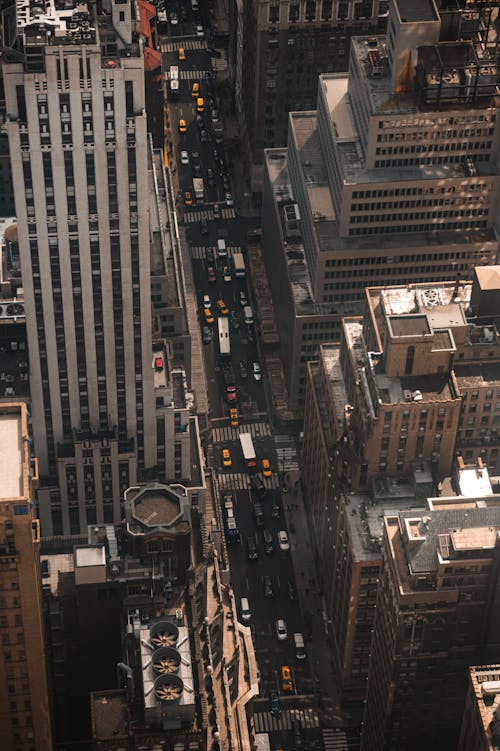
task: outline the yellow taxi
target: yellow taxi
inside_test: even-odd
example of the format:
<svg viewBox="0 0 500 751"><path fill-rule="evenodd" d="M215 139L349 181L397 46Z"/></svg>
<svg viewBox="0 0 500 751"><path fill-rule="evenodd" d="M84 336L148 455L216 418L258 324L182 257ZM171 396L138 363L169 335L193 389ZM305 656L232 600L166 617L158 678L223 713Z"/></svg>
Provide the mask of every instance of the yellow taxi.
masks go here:
<svg viewBox="0 0 500 751"><path fill-rule="evenodd" d="M231 427L238 427L239 423L238 409L234 408L230 408L232 409L229 409L229 415L230 423Z"/></svg>
<svg viewBox="0 0 500 751"><path fill-rule="evenodd" d="M216 303L217 307L218 310L221 315L225 316L229 315L229 310L222 298L219 298Z"/></svg>
<svg viewBox="0 0 500 751"><path fill-rule="evenodd" d="M200 93L200 84L197 82L193 82L192 87L191 94L192 98L198 98Z"/></svg>
<svg viewBox="0 0 500 751"><path fill-rule="evenodd" d="M196 100L196 109L198 113L203 113L204 111L204 100L202 97L198 97Z"/></svg>
<svg viewBox="0 0 500 751"><path fill-rule="evenodd" d="M270 477L272 476L272 472L269 459L265 458L261 460L262 473L264 477Z"/></svg>
<svg viewBox="0 0 500 751"><path fill-rule="evenodd" d="M214 324L215 320L214 316L209 308L205 308L203 311L205 322L210 325Z"/></svg>
<svg viewBox="0 0 500 751"><path fill-rule="evenodd" d="M178 127L179 133L184 134L187 132L187 124L185 120L184 119L180 119L178 125Z"/></svg>
<svg viewBox="0 0 500 751"><path fill-rule="evenodd" d="M181 61L185 61L186 59L185 53L185 49L181 47L178 50L178 60Z"/></svg>
<svg viewBox="0 0 500 751"><path fill-rule="evenodd" d="M221 454L221 458L222 466L225 468L230 468L232 465L232 461L230 451L228 448L223 448Z"/></svg>
<svg viewBox="0 0 500 751"><path fill-rule="evenodd" d="M192 194L188 191L187 190L184 194L184 204L187 206L191 206L193 203Z"/></svg>
<svg viewBox="0 0 500 751"><path fill-rule="evenodd" d="M285 692L293 692L293 683L291 670L289 666L283 665L280 670L282 689Z"/></svg>

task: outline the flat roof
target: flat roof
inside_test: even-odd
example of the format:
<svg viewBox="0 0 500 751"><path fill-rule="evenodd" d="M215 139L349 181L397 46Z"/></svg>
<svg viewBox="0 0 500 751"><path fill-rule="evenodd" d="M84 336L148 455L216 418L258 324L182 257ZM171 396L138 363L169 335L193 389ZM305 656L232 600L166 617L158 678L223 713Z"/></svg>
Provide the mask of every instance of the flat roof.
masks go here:
<svg viewBox="0 0 500 751"><path fill-rule="evenodd" d="M105 551L104 546L88 546L84 547L75 547L75 561L77 567L104 566L105 564Z"/></svg>
<svg viewBox="0 0 500 751"><path fill-rule="evenodd" d="M500 265L493 265L484 267L478 266L474 269L479 285L482 290L500 290Z"/></svg>
<svg viewBox="0 0 500 751"><path fill-rule="evenodd" d="M135 518L140 520L143 524L154 527L159 525L170 524L181 513L180 503L178 499L163 490L146 488L137 498L133 503L133 514Z"/></svg>
<svg viewBox="0 0 500 751"><path fill-rule="evenodd" d="M0 464L1 470L0 499L9 499L18 498L23 495L23 471L22 448L22 433L21 414L17 412L10 413L0 413Z"/></svg>
<svg viewBox="0 0 500 751"><path fill-rule="evenodd" d="M395 0L401 21L409 23L432 21L435 21L439 19L433 0Z"/></svg>
<svg viewBox="0 0 500 751"><path fill-rule="evenodd" d="M427 335L431 333L431 329L426 314L418 314L416 315L390 316L389 321L393 336L398 337L410 337Z"/></svg>

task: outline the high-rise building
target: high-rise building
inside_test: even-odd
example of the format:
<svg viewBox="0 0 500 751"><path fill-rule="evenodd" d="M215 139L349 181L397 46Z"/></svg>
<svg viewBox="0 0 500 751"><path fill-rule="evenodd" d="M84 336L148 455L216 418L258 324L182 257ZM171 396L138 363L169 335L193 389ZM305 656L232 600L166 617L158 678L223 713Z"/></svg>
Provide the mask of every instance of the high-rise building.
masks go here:
<svg viewBox="0 0 500 751"><path fill-rule="evenodd" d="M438 11L434 1L390 0L387 35L352 38L348 74L320 75L317 111L290 114L288 148L266 150L263 201L263 256L268 270L280 335L281 353L292 410L303 411L307 361L316 357L319 343L339 339L341 317L361 313L359 303L367 285L396 284L470 278L473 266L497 263L498 245L496 233L499 176L496 164L499 132L496 92L499 78L496 63L497 40L494 22L497 3L469 3L453 12Z"/></svg>
<svg viewBox="0 0 500 751"><path fill-rule="evenodd" d="M50 751L52 747L50 709L47 681L42 606L42 591L40 565L40 527L33 496L38 482L37 462L30 454L31 443L28 432L27 411L25 404L3 402L0 406L0 629L1 640L0 679L0 747L6 751L31 750Z"/></svg>
<svg viewBox="0 0 500 751"><path fill-rule="evenodd" d="M158 63L144 36L149 17L147 3L116 0L83 3L46 0L42 3L15 1L4 10L3 78L5 93L5 129L8 137L15 198L28 339L33 433L44 489L40 491L42 524L45 534L75 533L88 523L118 521L120 490L157 463L151 308L150 239L148 196L149 143L146 128L144 68Z"/></svg>
<svg viewBox="0 0 500 751"><path fill-rule="evenodd" d="M424 511L398 511L383 518L383 553L375 613L361 745L362 751L415 751L426 747L449 751L456 751L466 697L469 666L494 660L500 646L498 586L500 567L500 509L497 496L483 489L487 479L477 467L473 477L478 481L469 497L430 499Z"/></svg>
<svg viewBox="0 0 500 751"><path fill-rule="evenodd" d="M385 30L388 6L387 0L347 0L343 1L323 0L229 0L229 66L235 94L235 104L242 137L241 142L252 169L252 187L255 193L262 191L264 149L286 145L288 133L288 113L292 110L311 110L315 106L319 73L347 71L351 36L361 34L379 33Z"/></svg>
<svg viewBox="0 0 500 751"><path fill-rule="evenodd" d="M489 664L469 667L469 686L463 718L461 736L457 751L493 751L500 746L500 664Z"/></svg>

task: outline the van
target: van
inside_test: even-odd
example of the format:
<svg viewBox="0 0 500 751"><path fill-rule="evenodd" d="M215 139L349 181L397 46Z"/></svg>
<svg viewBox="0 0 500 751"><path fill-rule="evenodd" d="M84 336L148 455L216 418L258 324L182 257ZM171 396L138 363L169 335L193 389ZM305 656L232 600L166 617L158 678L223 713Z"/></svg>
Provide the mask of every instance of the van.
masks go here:
<svg viewBox="0 0 500 751"><path fill-rule="evenodd" d="M243 622L247 622L251 620L251 612L249 607L249 603L248 598L242 597L240 601L240 606L241 618Z"/></svg>
<svg viewBox="0 0 500 751"><path fill-rule="evenodd" d="M295 653L296 659L301 660L305 659L306 655L303 635L300 633L294 633L293 638L295 649Z"/></svg>
<svg viewBox="0 0 500 751"><path fill-rule="evenodd" d="M217 244L217 249L218 257L228 258L227 257L227 250L226 243L224 239L218 239Z"/></svg>
<svg viewBox="0 0 500 751"><path fill-rule="evenodd" d="M245 324L250 325L254 324L253 312L251 306L244 306L243 310L244 316Z"/></svg>

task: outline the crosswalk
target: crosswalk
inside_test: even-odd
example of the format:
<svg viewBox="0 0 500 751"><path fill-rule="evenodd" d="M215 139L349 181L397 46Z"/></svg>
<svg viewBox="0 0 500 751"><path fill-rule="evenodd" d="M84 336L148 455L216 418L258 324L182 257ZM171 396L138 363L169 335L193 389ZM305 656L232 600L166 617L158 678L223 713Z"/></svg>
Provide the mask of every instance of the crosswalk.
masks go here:
<svg viewBox="0 0 500 751"><path fill-rule="evenodd" d="M220 491L231 490L247 490L250 484L249 475L244 473L238 473L224 472L223 474L219 473L216 480ZM261 478L266 488L271 489L275 489L279 487L278 477L273 475L269 478Z"/></svg>
<svg viewBox="0 0 500 751"><path fill-rule="evenodd" d="M270 425L266 422L256 422L242 425L238 428L233 428L229 426L215 427L212 428L212 439L214 443L223 443L239 440L239 436L240 432L249 432L253 438L263 438L271 435Z"/></svg>
<svg viewBox="0 0 500 751"><path fill-rule="evenodd" d="M210 221L214 219L213 209L199 209L201 210L184 211L183 218L184 222L189 223L200 221L203 219L210 220ZM234 219L236 215L234 208L225 207L221 207L221 219Z"/></svg>
<svg viewBox="0 0 500 751"><path fill-rule="evenodd" d="M203 80L205 76L206 71L202 70L182 70L178 73L181 80L194 80L199 82Z"/></svg>
<svg viewBox="0 0 500 751"><path fill-rule="evenodd" d="M270 712L258 712L253 714L255 729L256 733L291 729L292 725L292 719L298 720L303 729L311 729L319 727L319 718L316 712L311 708L282 710L280 717L273 717Z"/></svg>
<svg viewBox="0 0 500 751"><path fill-rule="evenodd" d="M277 459L279 468L285 471L291 471L300 469L297 457L297 453L295 448L289 447L278 447L277 445L276 449Z"/></svg>
<svg viewBox="0 0 500 751"><path fill-rule="evenodd" d="M207 256L207 246L190 246L190 252L191 258L198 260L205 260ZM242 250L238 247L227 247L230 256L232 256L235 251ZM217 254L217 250L214 246L210 246L215 257Z"/></svg>
<svg viewBox="0 0 500 751"><path fill-rule="evenodd" d="M349 747L347 737L344 731L339 728L323 728L322 731L324 751L349 751Z"/></svg>
<svg viewBox="0 0 500 751"><path fill-rule="evenodd" d="M185 51L192 50L199 50L208 48L206 40L194 39L180 39L175 42L160 42L159 48L162 53L177 52L181 46Z"/></svg>

